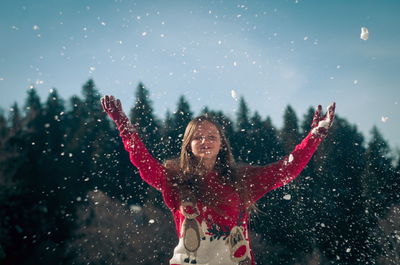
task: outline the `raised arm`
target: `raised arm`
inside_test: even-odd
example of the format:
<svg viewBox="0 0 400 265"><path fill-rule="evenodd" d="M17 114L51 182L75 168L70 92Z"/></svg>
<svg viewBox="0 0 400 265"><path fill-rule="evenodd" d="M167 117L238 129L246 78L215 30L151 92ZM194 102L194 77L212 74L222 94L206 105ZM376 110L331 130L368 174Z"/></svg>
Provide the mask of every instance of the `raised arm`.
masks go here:
<svg viewBox="0 0 400 265"><path fill-rule="evenodd" d="M328 108L327 112L323 117L321 114L321 105L318 106L314 115L310 133L295 148L289 155L277 162L266 166L255 167L251 166L243 168L243 173L245 176L246 186L249 191L251 204L253 203L262 197L266 193L269 191L284 185L296 178L307 164L316 150L318 146L326 136L334 120L335 107L335 103L332 103Z"/></svg>
<svg viewBox="0 0 400 265"><path fill-rule="evenodd" d="M102 107L109 116L115 123L120 133L125 148L129 153L131 162L139 169L139 173L143 180L160 191L162 191L165 186L166 180L165 168L150 154L141 140L135 128L123 111L121 103L119 99L116 99L112 96L104 96L101 100Z"/></svg>

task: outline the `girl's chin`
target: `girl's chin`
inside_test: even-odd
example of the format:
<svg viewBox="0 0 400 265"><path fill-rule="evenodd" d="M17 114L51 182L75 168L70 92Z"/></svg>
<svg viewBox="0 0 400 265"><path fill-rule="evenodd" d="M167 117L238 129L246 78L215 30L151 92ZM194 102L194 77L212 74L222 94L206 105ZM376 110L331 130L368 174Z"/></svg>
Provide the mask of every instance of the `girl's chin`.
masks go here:
<svg viewBox="0 0 400 265"><path fill-rule="evenodd" d="M210 153L201 153L196 156L200 159L212 159L216 157L216 156Z"/></svg>

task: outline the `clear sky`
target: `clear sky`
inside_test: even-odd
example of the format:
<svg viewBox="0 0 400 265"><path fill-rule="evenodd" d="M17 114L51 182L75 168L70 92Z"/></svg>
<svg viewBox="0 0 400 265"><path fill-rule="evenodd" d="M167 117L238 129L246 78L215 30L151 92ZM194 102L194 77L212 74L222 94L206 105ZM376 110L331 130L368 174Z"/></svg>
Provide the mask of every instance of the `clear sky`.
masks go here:
<svg viewBox="0 0 400 265"><path fill-rule="evenodd" d="M262 117L270 116L277 127L281 127L283 110L289 103L293 106L300 119L309 107L319 104L326 106L333 101L337 101L337 113L354 124L367 136L373 125L378 127L392 147L400 147L400 14L400 0L241 0L135 0L1 0L0 13L0 107L7 110L15 100L21 105L26 98L26 92L33 84L44 101L50 88L57 88L62 98L69 99L72 95L81 93L81 86L91 77L102 94L112 94L122 99L125 111L132 106L137 83L142 81L150 91L156 115L163 119L167 110L174 111L179 95L185 95L196 115L205 105L234 117L238 104L231 94L232 90L244 97L252 111L258 111ZM369 40L360 39L361 26L369 29Z"/></svg>

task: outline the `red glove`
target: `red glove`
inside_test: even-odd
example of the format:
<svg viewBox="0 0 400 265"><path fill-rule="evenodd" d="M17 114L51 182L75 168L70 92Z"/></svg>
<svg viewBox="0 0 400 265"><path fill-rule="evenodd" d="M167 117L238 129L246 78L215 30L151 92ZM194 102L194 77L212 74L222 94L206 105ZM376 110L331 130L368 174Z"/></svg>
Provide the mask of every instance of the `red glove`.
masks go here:
<svg viewBox="0 0 400 265"><path fill-rule="evenodd" d="M101 98L101 103L104 110L115 123L117 126L120 132L127 130L132 132L135 131L133 126L124 112L123 112L121 103L119 99L115 99L113 96L109 96L105 96Z"/></svg>
<svg viewBox="0 0 400 265"><path fill-rule="evenodd" d="M321 116L321 112L322 108L321 105L318 105L317 109L314 115L311 127L312 129L312 133L317 136L326 136L330 127L331 127L333 122L334 118L336 104L334 101L332 104L328 106L327 111L323 117Z"/></svg>

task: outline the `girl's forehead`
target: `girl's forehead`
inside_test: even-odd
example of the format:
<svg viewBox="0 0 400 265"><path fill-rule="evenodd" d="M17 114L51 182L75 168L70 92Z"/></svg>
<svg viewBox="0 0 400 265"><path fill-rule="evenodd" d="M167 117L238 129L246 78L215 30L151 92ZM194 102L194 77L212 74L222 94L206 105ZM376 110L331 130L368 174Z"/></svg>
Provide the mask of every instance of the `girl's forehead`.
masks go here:
<svg viewBox="0 0 400 265"><path fill-rule="evenodd" d="M219 132L217 128L213 123L206 121L201 121L196 127L194 133L218 133L219 135Z"/></svg>

